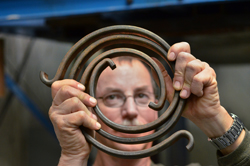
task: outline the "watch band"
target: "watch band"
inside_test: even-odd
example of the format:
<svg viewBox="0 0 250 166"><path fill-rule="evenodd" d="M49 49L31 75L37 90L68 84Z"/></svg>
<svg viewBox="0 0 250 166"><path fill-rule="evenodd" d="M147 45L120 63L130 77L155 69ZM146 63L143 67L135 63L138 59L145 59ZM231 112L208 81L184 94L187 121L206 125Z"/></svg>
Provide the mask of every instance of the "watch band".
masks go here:
<svg viewBox="0 0 250 166"><path fill-rule="evenodd" d="M240 120L236 114L230 113L230 115L234 120L233 124L232 125L228 131L223 135L220 137L210 139L209 137L209 142L210 142L219 150L223 149L227 147L236 141L242 131L244 127L243 123Z"/></svg>

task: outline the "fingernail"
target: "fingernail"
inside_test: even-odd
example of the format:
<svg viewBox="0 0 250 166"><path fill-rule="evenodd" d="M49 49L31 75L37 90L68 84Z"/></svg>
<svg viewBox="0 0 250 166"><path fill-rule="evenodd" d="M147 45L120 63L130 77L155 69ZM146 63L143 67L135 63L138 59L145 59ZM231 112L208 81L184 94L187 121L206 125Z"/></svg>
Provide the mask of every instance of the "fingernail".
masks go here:
<svg viewBox="0 0 250 166"><path fill-rule="evenodd" d="M181 87L180 82L179 81L175 81L174 86L175 88L179 90Z"/></svg>
<svg viewBox="0 0 250 166"><path fill-rule="evenodd" d="M97 102L95 98L91 97L90 96L89 100L92 104L96 104Z"/></svg>
<svg viewBox="0 0 250 166"><path fill-rule="evenodd" d="M78 88L83 91L85 90L85 86L81 84L78 84Z"/></svg>
<svg viewBox="0 0 250 166"><path fill-rule="evenodd" d="M171 52L168 57L169 57L170 60L175 60L176 56L175 58L175 53L173 52Z"/></svg>
<svg viewBox="0 0 250 166"><path fill-rule="evenodd" d="M180 96L186 98L187 96L187 90L182 90L180 94Z"/></svg>
<svg viewBox="0 0 250 166"><path fill-rule="evenodd" d="M98 122L96 122L96 126L98 130L99 129L101 128L101 124Z"/></svg>

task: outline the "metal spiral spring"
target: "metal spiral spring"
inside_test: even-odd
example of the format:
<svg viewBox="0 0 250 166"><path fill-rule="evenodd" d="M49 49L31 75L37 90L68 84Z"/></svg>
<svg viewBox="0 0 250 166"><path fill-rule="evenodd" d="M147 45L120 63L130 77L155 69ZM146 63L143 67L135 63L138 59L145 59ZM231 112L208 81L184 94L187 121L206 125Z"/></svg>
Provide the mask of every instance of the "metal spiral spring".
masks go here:
<svg viewBox="0 0 250 166"><path fill-rule="evenodd" d="M61 63L53 79L49 80L47 74L41 71L40 76L41 81L48 86L51 86L53 82L63 79L68 68L74 59L75 61L67 78L77 80L83 67L92 56L98 51L105 48L108 51L105 51L92 60L84 71L81 77L80 82L84 85L91 96L95 97L95 90L98 78L102 71L109 66L114 69L115 65L111 58L124 55L136 57L150 65L155 71L159 79L160 93L160 97L158 103L150 102L148 106L157 111L161 110L163 108L166 98L166 91L165 82L160 69L153 59L143 52L140 48L145 48L154 52L166 62L172 70L171 63L167 61L167 54L170 47L164 40L155 34L145 29L133 26L121 25L111 26L100 29L89 34L77 42L67 53ZM125 133L141 133L150 131L162 126L161 128L152 134L146 136L133 138L125 138L112 135L101 129L96 131L98 133L104 137L113 141L125 144L136 144L150 142L158 139L167 134L172 129L179 119L185 104L185 100L179 97L179 92L175 92L174 97L168 108L159 118L154 121L144 125L134 126L126 126L115 123L107 118L101 111L97 105L93 108L98 117L109 127L117 131ZM82 132L87 140L97 148L111 155L122 158L128 158L132 159L141 158L154 155L170 146L179 139L183 137L187 138L189 142L186 148L191 151L194 142L192 134L185 130L181 130L176 132L166 139L150 148L138 151L124 151L113 149L104 145L99 142L89 134L89 129L81 127ZM139 46L138 49L130 48L130 45ZM120 45L125 45L121 47Z"/></svg>

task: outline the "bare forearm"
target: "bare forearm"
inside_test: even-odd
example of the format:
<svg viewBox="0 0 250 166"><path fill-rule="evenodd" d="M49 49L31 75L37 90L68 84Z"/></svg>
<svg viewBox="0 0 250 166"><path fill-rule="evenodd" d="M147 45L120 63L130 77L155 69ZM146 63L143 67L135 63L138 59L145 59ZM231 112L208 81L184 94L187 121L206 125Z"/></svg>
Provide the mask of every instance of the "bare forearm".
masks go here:
<svg viewBox="0 0 250 166"><path fill-rule="evenodd" d="M209 138L215 138L219 137L223 135L229 130L232 125L234 120L233 119L224 108L225 107L220 106L218 109L219 114L216 116L212 118L206 119L202 119L201 121L197 120L195 121L196 125L200 127L200 128L208 137ZM245 130L243 130L235 142L225 148L220 150L223 155L226 155L231 153L232 152L240 145L244 138L245 134Z"/></svg>

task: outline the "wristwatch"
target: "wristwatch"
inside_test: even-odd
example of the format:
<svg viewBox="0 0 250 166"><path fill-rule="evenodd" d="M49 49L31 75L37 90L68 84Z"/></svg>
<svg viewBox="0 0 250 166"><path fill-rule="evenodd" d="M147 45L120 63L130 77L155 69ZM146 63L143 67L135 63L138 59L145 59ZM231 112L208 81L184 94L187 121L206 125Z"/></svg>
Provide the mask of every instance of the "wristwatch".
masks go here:
<svg viewBox="0 0 250 166"><path fill-rule="evenodd" d="M223 149L227 147L236 141L242 131L244 127L244 125L240 120L238 116L232 113L230 113L230 115L234 120L233 124L232 125L228 131L223 135L220 137L209 139L211 138L207 139L219 150Z"/></svg>

